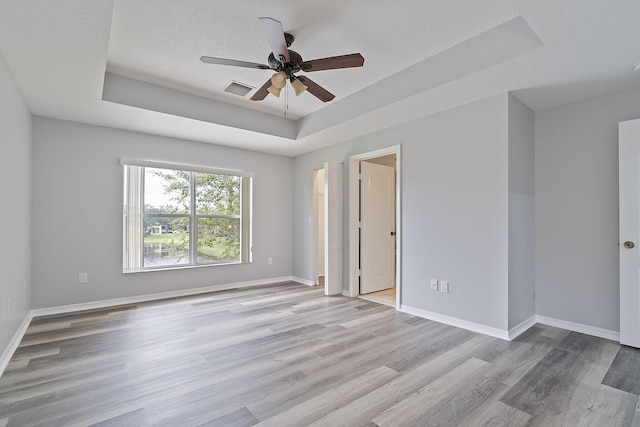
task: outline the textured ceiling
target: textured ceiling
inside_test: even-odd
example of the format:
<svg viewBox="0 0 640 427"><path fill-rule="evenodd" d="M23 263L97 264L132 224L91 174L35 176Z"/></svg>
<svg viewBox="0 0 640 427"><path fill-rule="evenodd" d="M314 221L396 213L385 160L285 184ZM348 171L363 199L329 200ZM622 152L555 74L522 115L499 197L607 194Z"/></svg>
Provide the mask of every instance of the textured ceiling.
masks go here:
<svg viewBox="0 0 640 427"><path fill-rule="evenodd" d="M600 1L596 0L539 1L515 0L441 0L371 1L264 0L260 1L92 0L3 0L0 4L0 48L34 114L149 133L289 155L295 155L509 90L534 110L627 88L640 84L640 74L632 69L640 60L640 2L633 0ZM271 71L204 64L198 58L203 55L265 63L269 49L257 20L268 15L282 22L284 29L297 38L291 48L308 59L359 52L365 57L364 67L316 72L308 75L337 96L325 104L309 94L269 97L260 102L224 92L224 87L234 80L258 88L270 77Z"/></svg>
<svg viewBox="0 0 640 427"><path fill-rule="evenodd" d="M109 72L153 81L213 98L248 106L282 116L284 112L284 98L269 97L262 102L250 102L220 91L233 80L258 88L272 75L271 71L201 64L198 59L203 55L235 59L266 64L270 51L258 21L259 16L270 16L282 22L284 30L294 35L295 40L291 48L301 54L305 60L359 52L365 57L366 68L324 71L309 76L341 98L353 93L430 56L516 16L515 10L503 1L492 0L480 2L442 0L430 1L376 2L375 6L368 0L344 1L270 1L250 2L214 1L184 2L154 1L116 1L107 58ZM298 97L290 92L288 117L299 118L322 108L325 104L308 94ZM465 14L458 13L465 8Z"/></svg>

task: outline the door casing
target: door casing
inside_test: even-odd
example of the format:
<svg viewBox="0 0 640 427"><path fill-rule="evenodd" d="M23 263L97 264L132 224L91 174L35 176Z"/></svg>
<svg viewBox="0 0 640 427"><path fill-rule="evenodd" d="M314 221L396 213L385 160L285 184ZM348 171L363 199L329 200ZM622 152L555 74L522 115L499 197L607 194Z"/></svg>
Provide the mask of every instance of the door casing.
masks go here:
<svg viewBox="0 0 640 427"><path fill-rule="evenodd" d="M325 231L324 235L325 241L324 249L325 255L325 273L324 277L325 285L325 295L339 295L343 294L343 200L342 196L343 192L343 163L337 163L325 162L324 187L324 203Z"/></svg>

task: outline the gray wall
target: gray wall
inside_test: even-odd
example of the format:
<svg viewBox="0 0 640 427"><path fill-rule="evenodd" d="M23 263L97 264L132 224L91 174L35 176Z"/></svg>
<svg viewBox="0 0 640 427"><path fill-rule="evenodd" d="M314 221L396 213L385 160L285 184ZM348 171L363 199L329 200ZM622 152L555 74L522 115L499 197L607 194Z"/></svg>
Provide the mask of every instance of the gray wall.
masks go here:
<svg viewBox="0 0 640 427"><path fill-rule="evenodd" d="M194 288L229 283L287 276L291 275L292 158L285 157L80 124L39 117L35 117L33 125L33 294L32 301L34 308L47 307ZM253 264L246 264L127 274L122 274L122 168L119 161L124 157L255 171L253 207ZM88 272L88 284L78 284L78 272ZM269 256L273 257L273 266L266 263Z"/></svg>
<svg viewBox="0 0 640 427"><path fill-rule="evenodd" d="M294 162L294 263L294 275L311 280L312 225L307 220L312 214L312 171L327 161L345 162L345 177L348 177L348 156L401 143L402 191L402 304L505 330L507 326L508 224L508 172L507 121L508 95L504 94L446 111L405 124L297 157ZM429 278L450 280L450 294L429 291ZM348 229L344 229L344 289L348 288ZM344 185L344 206L348 206L348 178ZM344 210L344 224L348 224L348 210Z"/></svg>
<svg viewBox="0 0 640 427"><path fill-rule="evenodd" d="M509 329L531 318L535 313L534 292L535 288L534 269L535 240L534 231L534 198L535 187L534 164L535 152L534 145L535 119L533 111L513 96L509 95L508 127L509 153L509 257L508 265L509 287L508 293L509 307Z"/></svg>
<svg viewBox="0 0 640 427"><path fill-rule="evenodd" d="M640 86L633 89L539 111L535 115L536 146L535 151L536 173L535 225L536 231L536 313L540 315L584 324L615 331L619 331L619 261L618 238L618 122L640 117Z"/></svg>
<svg viewBox="0 0 640 427"><path fill-rule="evenodd" d="M2 150L0 157L0 182L2 182L2 203L0 209L0 219L3 241L0 247L0 353L5 349L30 309L31 225L31 115L3 56L0 53L0 146ZM7 304L11 300L9 314Z"/></svg>

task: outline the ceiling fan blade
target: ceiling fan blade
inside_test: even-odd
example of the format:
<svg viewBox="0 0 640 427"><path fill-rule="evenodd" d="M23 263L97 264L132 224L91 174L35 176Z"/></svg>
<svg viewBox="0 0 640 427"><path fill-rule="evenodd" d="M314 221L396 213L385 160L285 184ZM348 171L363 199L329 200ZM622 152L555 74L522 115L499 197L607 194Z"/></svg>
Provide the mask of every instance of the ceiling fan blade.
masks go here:
<svg viewBox="0 0 640 427"><path fill-rule="evenodd" d="M250 99L250 100L255 101L260 101L265 99L265 98L269 93L267 89L271 86L272 83L270 78L262 87L258 89Z"/></svg>
<svg viewBox="0 0 640 427"><path fill-rule="evenodd" d="M250 62L234 60L230 59L219 58L213 57L203 56L199 59L204 63L222 65L235 66L251 68L264 69L271 69L268 65Z"/></svg>
<svg viewBox="0 0 640 427"><path fill-rule="evenodd" d="M326 102L330 101L336 97L334 95L310 79L304 76L301 76L296 78L301 81L305 85L307 86L307 91L322 101Z"/></svg>
<svg viewBox="0 0 640 427"><path fill-rule="evenodd" d="M359 67L363 66L364 60L363 56L359 53L317 59L303 62L300 65L301 70L307 72L344 68Z"/></svg>
<svg viewBox="0 0 640 427"><path fill-rule="evenodd" d="M287 63L290 61L287 43L285 39L284 32L281 22L269 17L261 17L259 20L265 34L268 43L273 53L275 58Z"/></svg>

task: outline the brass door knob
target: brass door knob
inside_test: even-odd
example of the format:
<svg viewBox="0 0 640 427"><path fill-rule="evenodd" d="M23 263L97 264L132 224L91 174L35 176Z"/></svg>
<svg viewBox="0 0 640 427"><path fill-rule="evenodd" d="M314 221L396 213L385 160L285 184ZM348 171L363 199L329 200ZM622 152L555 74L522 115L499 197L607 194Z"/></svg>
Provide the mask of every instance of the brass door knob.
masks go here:
<svg viewBox="0 0 640 427"><path fill-rule="evenodd" d="M630 241L626 241L625 243L624 241L624 247L628 249L631 249L635 247L635 246L634 242Z"/></svg>

